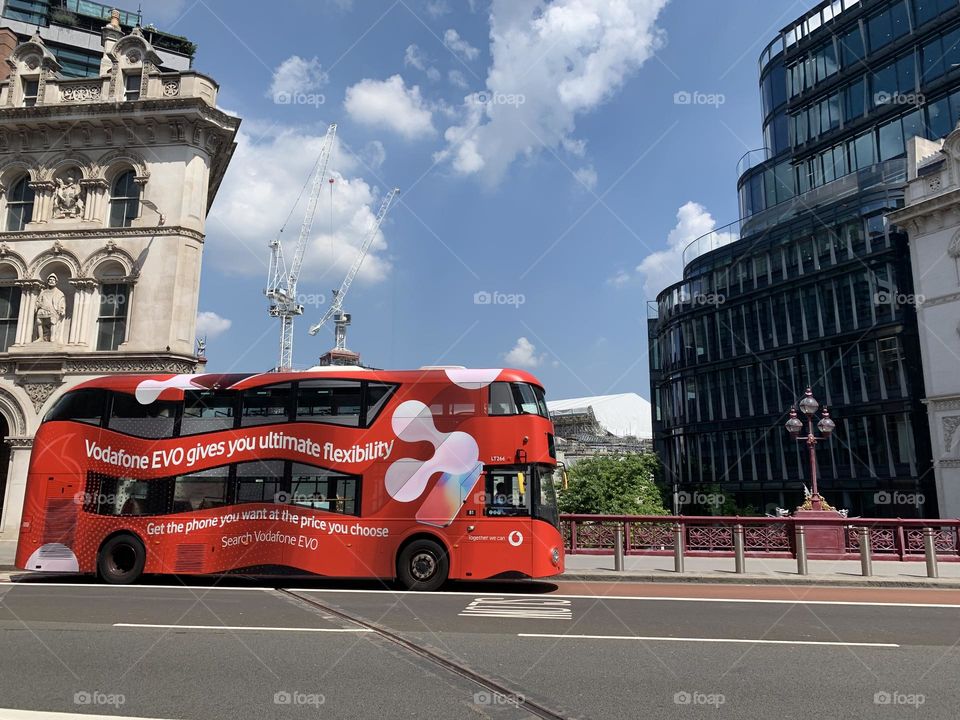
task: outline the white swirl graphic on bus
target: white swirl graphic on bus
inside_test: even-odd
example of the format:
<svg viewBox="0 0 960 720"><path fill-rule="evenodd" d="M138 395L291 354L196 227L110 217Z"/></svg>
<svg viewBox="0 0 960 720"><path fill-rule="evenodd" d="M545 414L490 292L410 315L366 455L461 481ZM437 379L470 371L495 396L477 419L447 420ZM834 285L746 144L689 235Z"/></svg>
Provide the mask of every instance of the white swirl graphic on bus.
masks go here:
<svg viewBox="0 0 960 720"><path fill-rule="evenodd" d="M421 497L431 476L439 472L459 475L473 472L479 461L479 448L475 439L469 434L458 431L443 433L436 428L431 410L423 402L412 400L403 403L396 408L392 417L392 427L398 438L409 443L428 441L435 447L434 455L426 461L410 458L399 458L388 468L385 478L386 489L392 498L401 502L409 502Z"/></svg>

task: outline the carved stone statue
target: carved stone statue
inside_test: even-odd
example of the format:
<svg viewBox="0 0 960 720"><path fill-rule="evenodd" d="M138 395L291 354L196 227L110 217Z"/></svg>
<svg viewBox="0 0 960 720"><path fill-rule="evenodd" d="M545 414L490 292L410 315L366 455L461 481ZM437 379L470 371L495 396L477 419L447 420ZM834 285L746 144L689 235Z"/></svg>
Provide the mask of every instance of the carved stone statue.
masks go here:
<svg viewBox="0 0 960 720"><path fill-rule="evenodd" d="M35 342L49 342L58 343L62 342L63 323L66 313L66 299L64 294L58 287L58 277L54 274L50 274L46 281L46 287L39 293L35 316L37 335Z"/></svg>
<svg viewBox="0 0 960 720"><path fill-rule="evenodd" d="M73 175L68 175L65 183L63 179L57 178L57 187L54 193L54 218L74 218L81 217L84 209L83 195L84 191Z"/></svg>

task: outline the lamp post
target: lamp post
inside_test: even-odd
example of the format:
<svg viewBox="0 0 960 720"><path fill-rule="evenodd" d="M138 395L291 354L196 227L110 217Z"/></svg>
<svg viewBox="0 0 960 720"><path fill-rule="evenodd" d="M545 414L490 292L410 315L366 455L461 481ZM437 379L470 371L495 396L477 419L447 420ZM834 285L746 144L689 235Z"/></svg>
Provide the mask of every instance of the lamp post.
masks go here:
<svg viewBox="0 0 960 720"><path fill-rule="evenodd" d="M830 417L828 409L824 407L821 413L821 417L816 427L822 433L822 437L816 437L814 429L814 418L820 407L818 402L813 396L809 386L799 404L800 410L806 416L807 426L807 432L806 436L801 435L804 423L798 416L796 407L791 407L789 419L784 425L788 432L798 441L805 441L808 448L812 491L811 506L813 510L822 510L822 502L818 491L816 457L815 452L818 441L827 440L835 428L835 423Z"/></svg>

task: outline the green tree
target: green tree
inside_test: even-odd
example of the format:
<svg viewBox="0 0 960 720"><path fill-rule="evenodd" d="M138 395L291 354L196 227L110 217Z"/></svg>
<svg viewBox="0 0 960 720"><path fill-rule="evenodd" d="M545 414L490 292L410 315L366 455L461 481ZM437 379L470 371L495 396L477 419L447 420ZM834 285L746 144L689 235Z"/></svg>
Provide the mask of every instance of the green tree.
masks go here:
<svg viewBox="0 0 960 720"><path fill-rule="evenodd" d="M633 514L664 515L669 514L663 505L661 493L656 484L660 468L659 459L652 453L598 455L578 462L568 470L568 488L560 494L558 501L561 512L576 514Z"/></svg>

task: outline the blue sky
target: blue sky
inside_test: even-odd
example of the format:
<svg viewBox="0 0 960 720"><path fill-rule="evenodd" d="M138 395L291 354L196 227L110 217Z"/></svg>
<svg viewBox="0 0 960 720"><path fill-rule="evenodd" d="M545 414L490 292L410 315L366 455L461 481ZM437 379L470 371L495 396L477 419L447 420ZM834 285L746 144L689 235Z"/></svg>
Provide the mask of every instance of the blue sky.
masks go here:
<svg viewBox="0 0 960 720"><path fill-rule="evenodd" d="M737 219L736 162L746 150L761 146L756 57L778 30L807 9L807 3L694 0L286 0L270 4L221 0L144 0L144 21L189 37L199 45L195 67L220 83L219 105L243 118L237 152L208 220L200 306L202 331L208 335L209 370L260 371L277 363L279 329L263 298L268 242L277 234L312 166L329 122L339 123L332 195L324 189L299 285L308 309L295 328L294 365L306 367L333 344L331 331L310 338L306 328L323 314L331 289L339 285L386 190L397 185L402 191L344 305L354 318L347 341L373 367L407 368L430 364L526 367L542 379L551 398L630 391L649 397L645 302L679 276L679 248L698 235ZM304 211L300 205L283 236L294 240ZM698 93L696 103L676 102L677 93ZM481 292L499 293L491 303L476 302Z"/></svg>

